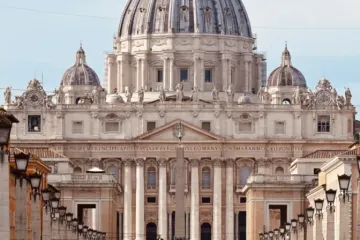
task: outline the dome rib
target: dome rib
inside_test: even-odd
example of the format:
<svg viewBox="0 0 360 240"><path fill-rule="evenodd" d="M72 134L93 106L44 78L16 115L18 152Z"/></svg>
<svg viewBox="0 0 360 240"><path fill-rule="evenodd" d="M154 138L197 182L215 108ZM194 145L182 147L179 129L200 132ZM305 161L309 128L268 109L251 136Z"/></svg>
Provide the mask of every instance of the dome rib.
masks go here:
<svg viewBox="0 0 360 240"><path fill-rule="evenodd" d="M241 0L211 0L213 1L197 0L180 1L174 0L129 0L124 9L119 26L118 37L126 37L130 35L153 34L162 34L170 32L179 33L192 33L196 32L208 34L222 34L248 37L252 37L250 22L248 18L247 13Z"/></svg>

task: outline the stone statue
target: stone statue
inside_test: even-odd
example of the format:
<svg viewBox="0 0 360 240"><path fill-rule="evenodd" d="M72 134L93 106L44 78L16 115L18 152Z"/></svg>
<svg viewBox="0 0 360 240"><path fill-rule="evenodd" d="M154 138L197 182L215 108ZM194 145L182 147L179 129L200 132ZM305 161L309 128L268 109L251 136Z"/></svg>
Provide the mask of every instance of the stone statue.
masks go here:
<svg viewBox="0 0 360 240"><path fill-rule="evenodd" d="M296 90L294 92L293 96L294 100L294 104L301 104L301 92L299 86L297 86Z"/></svg>
<svg viewBox="0 0 360 240"><path fill-rule="evenodd" d="M59 89L55 89L54 91L56 98L56 102L57 104L61 104L62 102L61 90Z"/></svg>
<svg viewBox="0 0 360 240"><path fill-rule="evenodd" d="M234 98L234 91L233 93L232 88L230 84L226 90L226 93L227 99L226 99L228 103L232 103Z"/></svg>
<svg viewBox="0 0 360 240"><path fill-rule="evenodd" d="M24 107L24 98L21 96L16 96L15 99L15 105L17 109L23 109Z"/></svg>
<svg viewBox="0 0 360 240"><path fill-rule="evenodd" d="M340 111L345 105L345 100L343 96L341 96L337 95L336 102L337 107Z"/></svg>
<svg viewBox="0 0 360 240"><path fill-rule="evenodd" d="M197 86L195 86L192 91L191 101L192 100L194 102L198 102L199 100L199 90Z"/></svg>
<svg viewBox="0 0 360 240"><path fill-rule="evenodd" d="M44 104L47 109L52 109L56 107L56 106L52 101L52 97L54 96L50 95L48 97L47 95L44 99Z"/></svg>
<svg viewBox="0 0 360 240"><path fill-rule="evenodd" d="M5 104L9 104L7 105L11 104L11 87L7 87L5 90L4 95Z"/></svg>
<svg viewBox="0 0 360 240"><path fill-rule="evenodd" d="M138 99L139 103L142 103L144 99L144 92L145 92L143 88L139 88L141 89L138 91Z"/></svg>
<svg viewBox="0 0 360 240"><path fill-rule="evenodd" d="M118 92L117 88L114 88L112 93L115 94L119 93Z"/></svg>
<svg viewBox="0 0 360 240"><path fill-rule="evenodd" d="M95 85L92 91L92 98L91 96L92 100L92 103L95 104L99 104L99 93L96 86Z"/></svg>
<svg viewBox="0 0 360 240"><path fill-rule="evenodd" d="M218 91L215 85L211 93L212 97L212 98L214 101L218 101L219 100L218 95Z"/></svg>
<svg viewBox="0 0 360 240"><path fill-rule="evenodd" d="M302 104L302 106L308 109L314 108L315 106L315 96L313 92L309 89L309 92L305 94L305 98Z"/></svg>
<svg viewBox="0 0 360 240"><path fill-rule="evenodd" d="M165 102L166 98L166 93L162 85L160 85L159 88L159 96L160 102L163 102L161 103Z"/></svg>
<svg viewBox="0 0 360 240"><path fill-rule="evenodd" d="M337 95L338 97L336 89L334 87L331 91L331 94L333 103L336 103L337 101Z"/></svg>
<svg viewBox="0 0 360 240"><path fill-rule="evenodd" d="M183 85L180 81L176 86L175 91L176 89L176 100L180 102L182 102L183 96L184 98L183 89Z"/></svg>
<svg viewBox="0 0 360 240"><path fill-rule="evenodd" d="M125 87L125 90L126 102L129 102L127 103L131 102L133 92L132 94L132 92L129 87Z"/></svg>
<svg viewBox="0 0 360 240"><path fill-rule="evenodd" d="M348 107L352 105L351 102L352 96L351 92L349 88L346 88L345 91L346 106L348 106Z"/></svg>

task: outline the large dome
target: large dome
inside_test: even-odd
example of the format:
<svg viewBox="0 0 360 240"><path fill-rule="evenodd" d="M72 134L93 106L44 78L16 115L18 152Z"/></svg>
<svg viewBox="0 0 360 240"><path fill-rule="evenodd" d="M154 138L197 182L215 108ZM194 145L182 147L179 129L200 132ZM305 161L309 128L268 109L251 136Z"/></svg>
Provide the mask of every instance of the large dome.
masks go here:
<svg viewBox="0 0 360 240"><path fill-rule="evenodd" d="M200 0L188 0L184 1L180 0L128 0L121 19L118 32L118 37L125 37L131 35L153 34L174 33L191 33L222 34L248 37L252 37L251 26L244 6L241 0L214 0L210 1Z"/></svg>
<svg viewBox="0 0 360 240"><path fill-rule="evenodd" d="M275 69L270 75L268 79L267 85L270 87L285 86L292 86L307 87L305 78L303 74L296 68L292 66L291 59L291 55L286 45L285 48L282 54L282 59L281 66Z"/></svg>
<svg viewBox="0 0 360 240"><path fill-rule="evenodd" d="M81 45L80 47L76 54L76 60L74 65L67 70L65 72L62 79L61 84L62 86L77 85L89 85L100 86L100 82L98 77L95 71L87 65L85 52L82 47Z"/></svg>

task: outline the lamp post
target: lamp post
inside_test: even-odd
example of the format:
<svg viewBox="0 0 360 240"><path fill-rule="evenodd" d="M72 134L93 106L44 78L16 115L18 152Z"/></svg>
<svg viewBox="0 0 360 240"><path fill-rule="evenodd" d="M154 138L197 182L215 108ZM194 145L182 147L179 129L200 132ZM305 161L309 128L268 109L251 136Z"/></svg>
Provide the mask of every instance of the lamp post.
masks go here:
<svg viewBox="0 0 360 240"><path fill-rule="evenodd" d="M274 236L276 240L280 239L279 238L279 229L274 229Z"/></svg>
<svg viewBox="0 0 360 240"><path fill-rule="evenodd" d="M291 222L291 229L294 234L297 233L298 221L297 219L292 219Z"/></svg>
<svg viewBox="0 0 360 240"><path fill-rule="evenodd" d="M285 238L285 227L283 226L282 225L279 229L280 236L283 238Z"/></svg>
<svg viewBox="0 0 360 240"><path fill-rule="evenodd" d="M349 184L350 186L351 175L348 175L344 174L342 175L338 175L339 188L340 188L341 193L339 195L340 199L342 197L345 204L346 197L348 198L348 202L350 200L349 198L350 196L348 192Z"/></svg>
<svg viewBox="0 0 360 240"><path fill-rule="evenodd" d="M30 158L30 154L20 153L18 154L14 154L15 164L15 170L18 174L21 177L15 177L15 185L16 183L16 179L20 179L20 187L22 187L23 181L23 176L25 176Z"/></svg>
<svg viewBox="0 0 360 240"><path fill-rule="evenodd" d="M328 209L329 213L331 213L335 212L335 208L334 203L336 195L336 190L330 189L325 192L326 194L327 204L328 202L326 209L327 207L327 211Z"/></svg>
<svg viewBox="0 0 360 240"><path fill-rule="evenodd" d="M323 205L324 200L322 199L315 199L314 201L315 205L316 213L315 215L320 219L321 219L323 215L322 211Z"/></svg>
<svg viewBox="0 0 360 240"><path fill-rule="evenodd" d="M42 175L36 172L34 173L29 175L31 185L31 189L30 198L33 197L35 202L36 202L36 197L40 195L40 191L39 190L42 178Z"/></svg>
<svg viewBox="0 0 360 240"><path fill-rule="evenodd" d="M310 207L306 209L307 219L307 221L309 225L313 225L314 221L313 220L314 212L314 208Z"/></svg>

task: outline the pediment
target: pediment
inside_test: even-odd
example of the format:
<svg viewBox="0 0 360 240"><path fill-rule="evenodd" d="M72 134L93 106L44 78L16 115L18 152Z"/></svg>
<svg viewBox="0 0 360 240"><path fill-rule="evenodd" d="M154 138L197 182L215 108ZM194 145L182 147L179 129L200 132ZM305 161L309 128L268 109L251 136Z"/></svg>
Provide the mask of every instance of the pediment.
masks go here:
<svg viewBox="0 0 360 240"><path fill-rule="evenodd" d="M180 120L175 120L168 123L149 132L147 132L137 137L135 140L140 140L163 141L178 141L176 134L177 130L177 126L181 123L183 131L182 141L220 141L224 140L224 138L208 131L202 129L196 126L184 121Z"/></svg>

